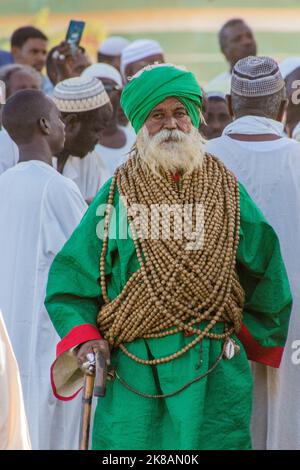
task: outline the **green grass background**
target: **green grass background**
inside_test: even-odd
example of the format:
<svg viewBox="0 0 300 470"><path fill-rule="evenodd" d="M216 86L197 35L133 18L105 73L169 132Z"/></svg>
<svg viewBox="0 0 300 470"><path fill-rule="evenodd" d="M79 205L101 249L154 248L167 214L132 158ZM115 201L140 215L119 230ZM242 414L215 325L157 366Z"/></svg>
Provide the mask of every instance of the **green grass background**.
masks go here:
<svg viewBox="0 0 300 470"><path fill-rule="evenodd" d="M205 83L218 74L226 70L227 66L223 57L220 52L216 33L210 32L199 33L193 32L167 32L165 33L147 33L145 36L159 41L166 53L167 60L173 61L184 65L196 73L200 82ZM279 61L288 56L295 55L300 55L300 33L279 33L259 32L255 34L258 45L258 53L261 55L269 55ZM142 34L125 34L128 39L133 40L142 37Z"/></svg>
<svg viewBox="0 0 300 470"><path fill-rule="evenodd" d="M44 7L48 7L52 13L59 12L70 12L70 19L82 11L124 9L130 9L146 7L156 8L163 7L175 8L180 7L209 7L213 8L226 7L235 7L239 9L238 14L241 15L241 7L256 8L259 16L259 7L266 7L273 8L280 7L284 8L299 7L299 22L300 20L300 0L174 0L118 0L0 0L1 17L8 15L35 14ZM196 73L200 82L204 84L212 78L228 68L223 57L220 53L216 33L210 32L187 32L163 32L139 34L121 34L132 40L145 37L158 40L165 51L167 60L184 65ZM300 55L300 33L272 32L255 32L258 45L258 51L260 55L269 55L279 60L291 55ZM9 38L0 38L0 48L9 48Z"/></svg>
<svg viewBox="0 0 300 470"><path fill-rule="evenodd" d="M71 12L108 10L115 9L147 7L153 8L166 7L176 8L177 7L216 7L235 7L239 8L246 7L251 7L255 8L264 7L268 7L272 8L279 7L300 7L299 0L117 0L27 0L0 0L1 14L33 13L46 6L57 12Z"/></svg>

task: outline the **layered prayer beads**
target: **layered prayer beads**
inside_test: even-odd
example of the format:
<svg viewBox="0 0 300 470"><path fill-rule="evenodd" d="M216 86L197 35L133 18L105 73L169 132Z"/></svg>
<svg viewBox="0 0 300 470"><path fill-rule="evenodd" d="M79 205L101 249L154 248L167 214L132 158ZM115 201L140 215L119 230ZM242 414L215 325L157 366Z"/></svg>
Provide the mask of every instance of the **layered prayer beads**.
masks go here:
<svg viewBox="0 0 300 470"><path fill-rule="evenodd" d="M240 221L239 190L236 178L221 162L211 155L205 155L202 167L190 174L183 175L178 185L171 175L163 174L159 176L147 174L141 164L135 148L128 161L117 170L111 184L107 208L104 221L105 233L100 262L100 278L102 293L105 303L98 315L98 325L101 332L112 347L119 348L129 357L139 363L153 365L172 361L184 354L206 337L215 340L224 340L241 328L244 295L236 270L236 256L239 239ZM127 201L127 214L140 267L130 278L120 294L112 301L108 298L105 274L105 262L108 246L108 231L116 183L120 194ZM204 207L204 231L203 244L197 249L187 250L189 240L175 229L174 217L170 217L170 236L168 240L161 236L156 239L141 236L146 230L161 234L163 221L146 217L140 213L138 228L128 209L135 204L142 205L151 211L151 207L192 205L191 228L196 229L196 206ZM151 360L142 359L129 352L124 344L139 338L159 338L180 332L197 335L195 339L179 351L165 357ZM218 324L224 324L224 333L212 333L213 328ZM198 326L205 321L203 329Z"/></svg>

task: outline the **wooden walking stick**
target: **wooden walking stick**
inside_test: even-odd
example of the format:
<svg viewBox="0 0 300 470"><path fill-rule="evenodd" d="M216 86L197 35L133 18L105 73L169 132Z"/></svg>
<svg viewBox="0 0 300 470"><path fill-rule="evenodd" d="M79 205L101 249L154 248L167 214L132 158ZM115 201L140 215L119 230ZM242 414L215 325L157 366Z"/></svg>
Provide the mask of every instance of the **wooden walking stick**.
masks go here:
<svg viewBox="0 0 300 470"><path fill-rule="evenodd" d="M90 366L85 374L82 398L82 405L81 420L79 450L88 450L89 444L90 428L92 401L93 394L97 397L105 396L106 372L106 361L102 354L98 350L94 352L95 356L95 360L90 362Z"/></svg>

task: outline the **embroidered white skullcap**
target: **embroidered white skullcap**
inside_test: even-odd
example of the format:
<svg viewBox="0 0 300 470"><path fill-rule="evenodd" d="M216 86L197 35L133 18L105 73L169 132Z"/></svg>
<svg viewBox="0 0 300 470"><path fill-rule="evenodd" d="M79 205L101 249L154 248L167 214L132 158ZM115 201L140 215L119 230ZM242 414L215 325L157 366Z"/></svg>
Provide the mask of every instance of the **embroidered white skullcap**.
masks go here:
<svg viewBox="0 0 300 470"><path fill-rule="evenodd" d="M108 64L104 63L98 63L90 66L85 69L81 75L82 77L86 77L105 78L110 79L117 83L121 88L122 86L122 79L121 75L118 70L114 67Z"/></svg>
<svg viewBox="0 0 300 470"><path fill-rule="evenodd" d="M98 52L102 53L102 54L115 57L120 56L124 48L130 44L130 41L120 36L111 36L99 45Z"/></svg>
<svg viewBox="0 0 300 470"><path fill-rule="evenodd" d="M277 62L273 59L269 57L257 56L249 56L238 61L233 68L231 86L231 91L238 95L246 97L252 97L267 96L275 93L281 90L285 85L285 83L279 69Z"/></svg>
<svg viewBox="0 0 300 470"><path fill-rule="evenodd" d="M63 81L57 84L54 90L52 98L60 111L69 113L72 112L85 112L99 108L110 102L109 98L101 81L96 78L88 77L75 77Z"/></svg>
<svg viewBox="0 0 300 470"><path fill-rule="evenodd" d="M125 70L126 66L139 60L144 59L153 55L157 55L159 54L163 55L164 53L160 45L157 41L145 39L141 39L134 41L130 44L122 51L121 58L121 72L124 77Z"/></svg>
<svg viewBox="0 0 300 470"><path fill-rule="evenodd" d="M285 59L279 64L279 68L284 79L295 70L299 67L300 67L300 57L290 57Z"/></svg>

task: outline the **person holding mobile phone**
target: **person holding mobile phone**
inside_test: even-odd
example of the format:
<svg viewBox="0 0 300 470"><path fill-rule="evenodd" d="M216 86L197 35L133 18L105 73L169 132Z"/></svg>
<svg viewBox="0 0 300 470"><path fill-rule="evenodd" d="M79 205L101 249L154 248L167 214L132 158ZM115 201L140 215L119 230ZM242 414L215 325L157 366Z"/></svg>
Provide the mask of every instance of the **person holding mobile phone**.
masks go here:
<svg viewBox="0 0 300 470"><path fill-rule="evenodd" d="M80 76L85 69L91 65L91 61L84 48L80 46L74 51L69 43L64 41L51 49L48 54L46 63L47 73L49 78L54 86L58 83L66 79Z"/></svg>

